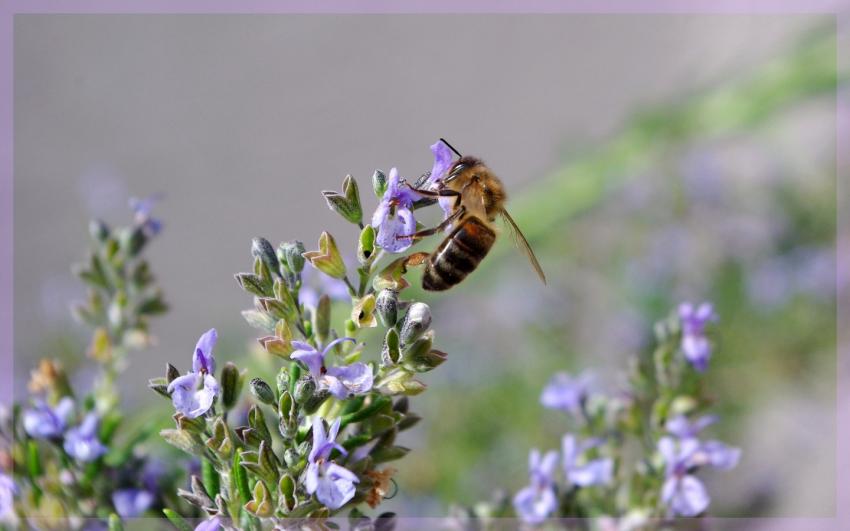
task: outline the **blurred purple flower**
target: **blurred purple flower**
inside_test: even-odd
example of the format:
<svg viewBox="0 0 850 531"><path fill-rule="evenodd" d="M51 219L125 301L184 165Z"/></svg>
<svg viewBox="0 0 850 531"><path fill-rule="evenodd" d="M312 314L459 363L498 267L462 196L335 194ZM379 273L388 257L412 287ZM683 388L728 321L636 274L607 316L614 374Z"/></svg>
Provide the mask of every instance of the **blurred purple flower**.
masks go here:
<svg viewBox="0 0 850 531"><path fill-rule="evenodd" d="M611 482L613 475L613 460L609 458L601 458L588 461L583 464L578 464L582 454L601 443L597 440L591 440L580 442L571 434L566 434L562 440L562 456L564 472L568 482L581 487L586 487L596 485L606 485Z"/></svg>
<svg viewBox="0 0 850 531"><path fill-rule="evenodd" d="M355 474L343 467L327 461L333 449L338 449L343 455L347 455L345 449L335 442L340 426L340 418L336 419L326 435L322 418L316 417L313 422L313 445L308 458L309 463L305 480L305 488L310 495L315 493L318 500L330 509L337 510L354 497L355 491L354 483L358 483L359 479Z"/></svg>
<svg viewBox="0 0 850 531"><path fill-rule="evenodd" d="M101 443L98 437L99 419L98 415L94 412L89 412L79 425L69 430L66 434L64 444L65 451L72 457L81 462L90 462L100 457L107 451L107 447Z"/></svg>
<svg viewBox="0 0 850 531"><path fill-rule="evenodd" d="M214 327L202 335L197 342L193 356L193 372L198 373L202 373L215 374L215 360L213 354L213 349L217 341L217 332Z"/></svg>
<svg viewBox="0 0 850 531"><path fill-rule="evenodd" d="M428 187L434 191L452 166L452 161L453 155L451 149L441 140L439 140L434 144L430 148L434 156L434 161L427 183ZM451 197L439 197L438 202L447 217L452 211L455 199Z"/></svg>
<svg viewBox="0 0 850 531"><path fill-rule="evenodd" d="M392 168L389 173L386 191L372 217L372 226L378 230L376 241L381 248L392 253L400 253L412 246L413 240L406 237L416 232L416 222L413 214L412 205L419 195L409 187L403 185L396 168Z"/></svg>
<svg viewBox="0 0 850 531"><path fill-rule="evenodd" d="M525 523L536 524L541 522L555 511L558 502L554 489L554 474L557 466L558 456L557 452L551 451L541 458L540 452L536 449L532 449L529 455L529 485L517 492L513 499L513 505L516 513Z"/></svg>
<svg viewBox="0 0 850 531"><path fill-rule="evenodd" d="M195 527L194 531L218 531L222 528L219 517L214 517L204 521L199 524Z"/></svg>
<svg viewBox="0 0 850 531"><path fill-rule="evenodd" d="M350 297L348 289L343 281L323 274L316 274L316 269L311 267L305 267L301 274L301 280L302 284L299 293L300 302L304 305L311 308L317 308L319 297L323 294L327 294L332 301L336 300L349 301Z"/></svg>
<svg viewBox="0 0 850 531"><path fill-rule="evenodd" d="M561 372L554 375L544 389L540 399L542 405L547 408L563 410L575 414L579 412L589 393L589 387L592 381L592 376L588 373L583 373L575 377L573 377L565 372Z"/></svg>
<svg viewBox="0 0 850 531"><path fill-rule="evenodd" d="M212 406L220 391L219 385L213 375L215 368L215 360L213 354L213 349L217 341L217 331L213 328L204 333L198 340L193 355L193 367L192 371L173 380L168 386L167 391L171 396L173 405L178 412L189 418L195 418L207 412Z"/></svg>
<svg viewBox="0 0 850 531"><path fill-rule="evenodd" d="M661 498L673 515L689 517L695 516L705 511L711 500L701 481L692 474L696 469L703 466L711 466L724 470L728 470L736 466L740 458L741 451L737 448L730 447L718 441L708 441L703 443L693 437L676 440L671 437L662 437L658 443L658 450L664 460L666 467L666 479L662 487Z"/></svg>
<svg viewBox="0 0 850 531"><path fill-rule="evenodd" d="M162 226L161 221L151 216L151 212L156 203L160 202L163 198L162 194L155 194L142 199L135 197L129 198L129 205L134 213L134 221L137 226L142 227L143 231L149 238L155 236L161 232Z"/></svg>
<svg viewBox="0 0 850 531"><path fill-rule="evenodd" d="M678 312L682 328L681 348L685 357L697 371L702 372L707 368L711 353L711 345L705 334L705 325L718 319L711 303L704 302L695 308L691 303L684 303L679 306Z"/></svg>
<svg viewBox="0 0 850 531"><path fill-rule="evenodd" d="M665 428L667 432L679 438L686 438L695 437L704 429L718 420L716 416L712 415L703 416L691 422L685 415L675 415L667 420L665 424Z"/></svg>
<svg viewBox="0 0 850 531"><path fill-rule="evenodd" d="M18 491L17 487L12 478L0 471L0 517L4 516L12 510L15 496L17 495Z"/></svg>
<svg viewBox="0 0 850 531"><path fill-rule="evenodd" d="M374 378L371 365L361 363L354 363L347 366L331 367L325 367L325 357L332 348L343 341L350 341L355 342L354 338L347 337L336 339L328 344L321 352L311 345L300 341L292 341L292 346L296 349L289 357L302 362L307 367L320 389L327 388L337 399L344 399L354 395L364 394L371 390Z"/></svg>
<svg viewBox="0 0 850 531"><path fill-rule="evenodd" d="M43 439L60 437L64 431L67 422L73 411L74 403L70 397L64 397L59 402L54 409L41 400L37 400L33 408L28 409L23 412L23 423L25 431L32 437L38 439Z"/></svg>
<svg viewBox="0 0 850 531"><path fill-rule="evenodd" d="M112 496L112 501L118 515L124 518L137 518L150 508L154 501L154 495L146 490L132 488L116 490Z"/></svg>

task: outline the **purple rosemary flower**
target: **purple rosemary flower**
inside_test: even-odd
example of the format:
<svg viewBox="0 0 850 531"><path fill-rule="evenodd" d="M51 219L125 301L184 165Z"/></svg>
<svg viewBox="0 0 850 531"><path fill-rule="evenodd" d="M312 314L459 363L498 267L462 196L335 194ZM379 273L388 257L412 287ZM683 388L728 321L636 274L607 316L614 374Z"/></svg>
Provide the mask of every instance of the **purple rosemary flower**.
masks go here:
<svg viewBox="0 0 850 531"><path fill-rule="evenodd" d="M73 412L74 404L73 400L69 397L63 397L53 409L47 404L40 400L36 401L34 407L23 412L23 423L25 431L33 438L40 439L56 438L61 436L65 429L68 419Z"/></svg>
<svg viewBox="0 0 850 531"><path fill-rule="evenodd" d="M316 416L313 421L313 445L308 458L309 465L306 472L305 487L309 494L316 494L317 499L330 509L337 510L354 497L355 491L354 484L359 482L359 478L352 472L342 466L327 461L333 449L338 449L343 455L347 455L345 449L335 442L340 426L340 418L336 419L326 435L322 419Z"/></svg>
<svg viewBox="0 0 850 531"><path fill-rule="evenodd" d="M439 140L434 144L430 148L434 156L434 162L426 185L432 190L435 190L442 179L446 177L447 172L451 168L453 155L449 147L443 141ZM440 197L437 201L447 217L451 214L455 200L453 197Z"/></svg>
<svg viewBox="0 0 850 531"><path fill-rule="evenodd" d="M321 352L311 345L300 341L292 341L292 346L296 349L289 357L302 362L307 367L320 389L328 389L337 399L344 399L354 395L365 394L371 390L374 378L371 365L357 362L346 366L330 367L325 367L325 356L336 345L344 341L350 341L355 342L354 338L347 337L336 339L328 344Z"/></svg>
<svg viewBox="0 0 850 531"><path fill-rule="evenodd" d="M217 333L216 329L212 328L202 335L197 342L193 356L193 372L198 373L202 373L215 374L215 360L213 354L213 349L217 341Z"/></svg>
<svg viewBox="0 0 850 531"><path fill-rule="evenodd" d="M583 487L587 487L595 485L607 485L612 481L614 464L611 458L601 458L587 461L582 464L578 464L583 454L587 451L599 445L601 441L594 439L580 442L571 434L566 434L562 440L562 456L564 472L568 483Z"/></svg>
<svg viewBox="0 0 850 531"><path fill-rule="evenodd" d="M304 305L311 308L317 308L319 299L322 294L327 294L331 300L349 301L350 297L347 287L343 281L323 274L316 274L316 269L311 267L305 267L301 273L301 280L302 284L299 293L300 302Z"/></svg>
<svg viewBox="0 0 850 531"><path fill-rule="evenodd" d="M705 511L711 500L701 481L692 474L698 468L704 465L726 470L736 467L740 457L740 449L730 447L718 441L708 441L704 443L692 437L676 440L671 437L662 437L658 443L658 450L664 460L666 467L666 477L661 494L662 502L666 504L673 515L689 517L698 515Z"/></svg>
<svg viewBox="0 0 850 531"><path fill-rule="evenodd" d="M72 457L81 462L89 462L98 458L107 451L107 447L101 443L98 437L99 417L95 412L91 412L86 415L81 423L77 426L68 430L65 437L64 446L65 451Z"/></svg>
<svg viewBox="0 0 850 531"><path fill-rule="evenodd" d="M513 499L513 504L516 514L525 522L531 524L538 524L553 513L557 507L558 502L554 489L554 474L557 466L558 454L554 451L547 452L543 458L537 449L532 449L529 455L529 485L517 492Z"/></svg>
<svg viewBox="0 0 850 531"><path fill-rule="evenodd" d="M0 518L4 517L12 510L15 496L17 495L18 491L17 487L12 478L0 471Z"/></svg>
<svg viewBox="0 0 850 531"><path fill-rule="evenodd" d="M220 391L220 387L213 375L215 364L213 349L217 339L217 333L215 329L210 329L199 338L193 356L193 371L188 373L173 380L168 386L167 391L171 396L174 407L180 413L189 418L195 418L207 412L212 406Z"/></svg>
<svg viewBox="0 0 850 531"><path fill-rule="evenodd" d="M116 490L112 496L113 504L119 516L123 518L137 518L150 508L154 501L154 496L150 491L134 488Z"/></svg>
<svg viewBox="0 0 850 531"><path fill-rule="evenodd" d="M416 232L416 223L412 209L413 203L419 196L410 187L403 185L396 168L392 168L389 173L386 191L373 215L371 225L379 231L375 242L383 249L392 253L399 253L404 251L412 245L412 239L406 237Z"/></svg>
<svg viewBox="0 0 850 531"><path fill-rule="evenodd" d="M204 521L199 524L195 527L194 531L218 531L222 528L220 520L217 516L210 519Z"/></svg>
<svg viewBox="0 0 850 531"><path fill-rule="evenodd" d="M705 334L705 326L710 322L718 320L711 303L704 302L695 308L691 303L684 303L679 306L678 312L681 323L682 331L681 348L685 357L697 371L702 372L707 368L711 353L711 345Z"/></svg>
<svg viewBox="0 0 850 531"><path fill-rule="evenodd" d="M129 205L134 214L134 221L136 225L142 227L144 233L149 238L155 236L161 231L162 227L161 221L151 216L151 212L153 208L162 198L162 194L155 194L142 199L131 196L129 201Z"/></svg>
<svg viewBox="0 0 850 531"><path fill-rule="evenodd" d="M691 422L685 415L677 415L668 419L665 424L665 428L667 432L681 439L685 438L696 437L703 429L717 421L717 417L713 415L709 415L703 416Z"/></svg>
<svg viewBox="0 0 850 531"><path fill-rule="evenodd" d="M592 376L587 373L582 373L575 377L573 377L566 373L562 372L554 375L544 389L540 399L542 405L547 408L563 410L575 414L579 413L583 403L586 399L589 393L589 388L592 381Z"/></svg>

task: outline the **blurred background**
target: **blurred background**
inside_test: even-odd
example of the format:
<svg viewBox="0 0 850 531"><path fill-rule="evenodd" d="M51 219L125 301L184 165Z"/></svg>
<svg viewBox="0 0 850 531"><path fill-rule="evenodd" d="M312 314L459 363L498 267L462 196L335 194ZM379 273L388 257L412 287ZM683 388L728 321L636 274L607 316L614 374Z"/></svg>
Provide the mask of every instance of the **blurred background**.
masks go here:
<svg viewBox="0 0 850 531"><path fill-rule="evenodd" d="M69 318L68 305L84 293L68 266L84 256L87 219L95 215L115 224L130 221L127 197L166 193L156 212L166 227L148 254L173 310L153 324L158 346L135 357L123 383L125 405L141 415L167 422L171 409L146 389L146 378L159 375L168 360L185 368L198 335L213 325L220 333L217 359L248 359L259 369L265 363L252 355L254 334L238 313L251 304L231 276L250 267L250 239L260 234L275 243L297 237L312 248L321 230L332 231L345 249L353 249L354 232L324 206L319 190L337 188L347 172L358 178L369 210L368 180L374 169L395 167L411 178L431 168L429 145L442 135L464 152L479 155L502 177L511 195L510 210L534 246L550 280L544 288L506 237L472 277L448 295L431 295L438 345L450 355L448 363L425 378L432 389L414 400L414 409L426 418L403 442L415 450L399 466L400 495L386 505L406 516L442 516L452 502L468 504L487 498L496 485L514 489L525 483L528 447L554 448L567 425L562 415L538 407L539 392L554 371L592 368L606 391L621 388L627 359L651 345L651 325L683 300L713 300L721 316L716 354L707 377L723 419L711 434L745 450L738 470L706 475L716 516L830 516L836 509L836 293L847 293L846 276L836 276L836 81L847 76L836 68L836 20L820 15L236 16L98 16L20 15L15 17L15 394L23 397L28 371L46 354L84 365L85 335Z"/></svg>

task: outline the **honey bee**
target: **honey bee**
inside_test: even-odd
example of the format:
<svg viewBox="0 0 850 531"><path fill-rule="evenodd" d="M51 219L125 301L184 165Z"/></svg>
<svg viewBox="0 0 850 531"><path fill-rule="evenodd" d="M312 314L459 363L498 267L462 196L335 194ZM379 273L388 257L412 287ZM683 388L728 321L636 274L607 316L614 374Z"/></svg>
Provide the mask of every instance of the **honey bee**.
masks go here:
<svg viewBox="0 0 850 531"><path fill-rule="evenodd" d="M446 230L451 230L434 252L428 255L422 280L423 289L431 291L447 290L459 283L473 271L489 252L496 240L495 219L500 216L510 229L518 246L525 254L542 282L546 283L545 274L528 242L504 206L507 198L502 182L480 159L470 156L464 156L443 139L439 139L459 156L434 191L412 187L418 193L428 198L453 197L454 201L450 212L446 219L436 227L417 232L409 236L415 240Z"/></svg>

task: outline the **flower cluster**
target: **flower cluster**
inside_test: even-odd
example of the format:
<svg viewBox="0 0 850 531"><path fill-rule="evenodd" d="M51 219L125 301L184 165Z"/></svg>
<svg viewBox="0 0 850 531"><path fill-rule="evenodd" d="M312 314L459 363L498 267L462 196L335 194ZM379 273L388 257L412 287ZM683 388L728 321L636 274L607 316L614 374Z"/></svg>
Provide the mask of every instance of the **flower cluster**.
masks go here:
<svg viewBox="0 0 850 531"><path fill-rule="evenodd" d="M670 517L694 517L706 513L711 499L697 473L706 468L729 470L737 465L742 451L715 440L700 440L700 433L718 419L700 412L708 403L696 381L707 368L711 349L706 324L717 319L711 304L682 304L676 313L656 325L658 344L652 355L635 360L629 379L630 388L606 397L589 372L573 376L563 372L553 375L540 396L542 406L567 414L571 429L562 437L560 452L531 450L529 461L529 483L515 494L510 505L503 499L459 513L466 524L470 518L479 520L512 514L527 524L536 525L549 518L599 516L620 519L621 528L650 527ZM642 455L634 456L634 447L643 447Z"/></svg>
<svg viewBox="0 0 850 531"><path fill-rule="evenodd" d="M58 360L43 359L31 374L29 404L14 406L11 415L0 416L0 519L12 525L43 527L38 518L51 519L57 527L77 527L81 518L88 519L90 525L106 525L106 520L139 516L165 503L157 485L167 486L177 478L164 470L154 471L152 462L140 447L148 435L127 421L120 409L115 379L127 366L129 352L150 344L149 318L164 313L166 306L142 252L150 240L161 231L161 223L152 216L153 199L134 200L130 203L135 217L131 226L112 229L97 219L88 225L93 246L85 263L75 268L75 272L88 288L87 301L73 306L74 317L94 330L87 354L95 365L95 385L90 389L71 388L71 378Z"/></svg>
<svg viewBox="0 0 850 531"><path fill-rule="evenodd" d="M210 530L228 526L253 529L259 526L292 526L304 519L322 519L348 510L349 517L362 524L371 520L359 511L360 503L376 508L392 491L394 469L384 464L404 457L410 450L395 443L398 433L413 426L420 418L409 410L409 398L427 389L417 375L434 369L446 360L446 354L433 348L434 336L429 305L402 299L409 267L421 263L421 253L384 260L388 254L401 254L413 244L409 236L417 229L413 210L427 204L393 169L388 176L377 170L372 179L378 204L368 225L363 225L363 209L356 179L346 176L341 192L323 191L327 205L360 230L354 261L345 260L332 234L322 232L316 250L308 251L300 241L283 242L276 249L266 238L255 238L252 243L253 270L235 275L240 287L253 297L254 307L241 313L249 325L262 331L257 343L277 366L270 377L255 377L246 383L247 374L230 361L217 372L212 350L218 334L212 329L200 338L193 354L192 370L183 375L169 364L165 377L151 379L150 387L172 401L175 426L160 433L168 443L198 458L202 469L178 495L208 516L196 529ZM434 183L448 168L443 144L434 148L438 160L430 178ZM383 340L371 353L359 336L369 329L380 329ZM180 529L189 525L174 509L164 512ZM250 388L250 404L241 399L242 387ZM388 523L393 516L385 512L376 522Z"/></svg>

